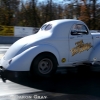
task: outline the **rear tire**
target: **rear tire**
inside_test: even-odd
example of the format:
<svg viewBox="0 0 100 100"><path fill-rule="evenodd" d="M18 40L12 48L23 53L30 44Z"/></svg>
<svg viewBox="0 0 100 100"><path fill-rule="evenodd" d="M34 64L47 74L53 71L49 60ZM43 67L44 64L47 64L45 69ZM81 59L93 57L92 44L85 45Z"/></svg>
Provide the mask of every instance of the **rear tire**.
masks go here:
<svg viewBox="0 0 100 100"><path fill-rule="evenodd" d="M57 61L54 55L49 53L43 53L39 55L33 60L31 68L31 73L36 76L43 77L44 77L44 78L53 76L56 71L57 67Z"/></svg>

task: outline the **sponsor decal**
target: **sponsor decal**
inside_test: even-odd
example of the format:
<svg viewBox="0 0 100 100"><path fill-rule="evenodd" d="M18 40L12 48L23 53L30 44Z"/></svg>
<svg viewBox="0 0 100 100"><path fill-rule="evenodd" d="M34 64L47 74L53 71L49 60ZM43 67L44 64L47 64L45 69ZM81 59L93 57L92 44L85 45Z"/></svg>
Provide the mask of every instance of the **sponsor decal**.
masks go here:
<svg viewBox="0 0 100 100"><path fill-rule="evenodd" d="M12 26L4 26L0 25L0 35L3 36L14 36L14 27Z"/></svg>
<svg viewBox="0 0 100 100"><path fill-rule="evenodd" d="M63 63L67 61L66 60L65 58L61 58L63 59L61 60Z"/></svg>
<svg viewBox="0 0 100 100"><path fill-rule="evenodd" d="M95 57L94 56L93 61L96 61L98 59Z"/></svg>
<svg viewBox="0 0 100 100"><path fill-rule="evenodd" d="M92 46L91 43L84 43L83 40L81 40L75 43L76 47L75 47L70 50L72 54L72 56L73 56L84 51L88 51Z"/></svg>

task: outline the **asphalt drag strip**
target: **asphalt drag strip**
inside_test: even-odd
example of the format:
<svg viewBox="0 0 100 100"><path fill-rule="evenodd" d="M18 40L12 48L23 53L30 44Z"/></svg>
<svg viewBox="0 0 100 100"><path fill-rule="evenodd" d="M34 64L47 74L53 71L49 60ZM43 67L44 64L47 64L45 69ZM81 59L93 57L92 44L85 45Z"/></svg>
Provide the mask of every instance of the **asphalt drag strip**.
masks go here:
<svg viewBox="0 0 100 100"><path fill-rule="evenodd" d="M36 77L32 79L31 77L25 77L21 78L19 77L17 78L7 79L4 83L1 78L0 81L0 100L100 100L100 81L99 79L100 73L90 73L87 75L75 74L69 73L71 74L56 74L53 78L47 79L38 78L38 80Z"/></svg>
<svg viewBox="0 0 100 100"><path fill-rule="evenodd" d="M63 71L62 73L56 73L52 78L46 79L45 79L34 77L33 78L29 76L17 77L12 76L9 78L4 80L1 76L0 79L0 100L100 100L100 72L89 72L85 70L87 70L87 66L85 69L81 69L81 71L84 70L83 72L76 73L70 71L70 69L68 73L67 73ZM6 45L1 44L0 47L0 58L2 57L10 46L11 45ZM87 72L84 72L85 71Z"/></svg>
<svg viewBox="0 0 100 100"><path fill-rule="evenodd" d="M37 93L31 93L27 94L13 95L2 97L0 97L0 100L100 100L100 98L95 98L94 96L82 95L67 94L54 93L46 92L39 92Z"/></svg>

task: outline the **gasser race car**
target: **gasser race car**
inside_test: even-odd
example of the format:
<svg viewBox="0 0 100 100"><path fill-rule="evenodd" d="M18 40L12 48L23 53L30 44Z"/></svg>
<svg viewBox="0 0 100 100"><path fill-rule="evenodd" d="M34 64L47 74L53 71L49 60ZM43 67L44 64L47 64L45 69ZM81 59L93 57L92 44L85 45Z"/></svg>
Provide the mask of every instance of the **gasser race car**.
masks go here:
<svg viewBox="0 0 100 100"><path fill-rule="evenodd" d="M79 20L71 19L59 19L61 20L56 20L50 21L44 24L36 34L24 37L15 42L8 50L3 57L0 62L0 68L5 71L5 70L12 71L20 72L21 71L27 71L39 76L47 77L51 76L56 72L57 68L61 67L75 67L76 65L80 65L84 63L91 64L93 64L99 61L100 61L100 53L99 55L100 49L100 34L98 33L90 33L88 28L86 24L83 22Z"/></svg>

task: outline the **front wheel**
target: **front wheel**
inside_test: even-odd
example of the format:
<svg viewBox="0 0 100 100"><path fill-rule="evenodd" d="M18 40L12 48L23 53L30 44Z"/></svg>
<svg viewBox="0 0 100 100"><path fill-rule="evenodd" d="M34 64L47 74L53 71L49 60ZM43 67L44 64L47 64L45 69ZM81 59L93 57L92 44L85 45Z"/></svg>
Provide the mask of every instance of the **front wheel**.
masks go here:
<svg viewBox="0 0 100 100"><path fill-rule="evenodd" d="M33 62L32 63L31 70L32 74L34 74L38 76L45 77L50 77L56 72L57 66L57 61L54 55L46 53L42 53L44 54L41 54L35 58Z"/></svg>

